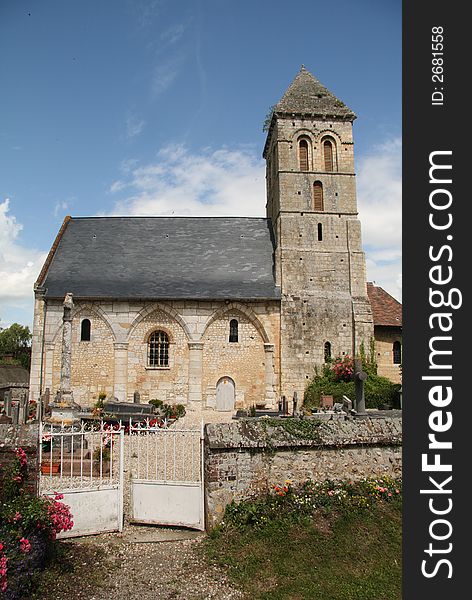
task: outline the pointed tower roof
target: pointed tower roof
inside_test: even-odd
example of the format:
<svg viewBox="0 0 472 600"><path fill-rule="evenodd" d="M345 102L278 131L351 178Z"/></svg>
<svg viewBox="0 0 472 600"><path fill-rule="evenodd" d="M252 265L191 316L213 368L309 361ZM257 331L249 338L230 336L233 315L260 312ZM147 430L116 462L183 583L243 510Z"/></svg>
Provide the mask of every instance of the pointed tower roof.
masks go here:
<svg viewBox="0 0 472 600"><path fill-rule="evenodd" d="M355 113L345 105L342 101L337 98L325 87L302 65L300 71L286 91L282 98L274 107L274 113L284 114L304 114L315 116L353 121L356 117Z"/></svg>

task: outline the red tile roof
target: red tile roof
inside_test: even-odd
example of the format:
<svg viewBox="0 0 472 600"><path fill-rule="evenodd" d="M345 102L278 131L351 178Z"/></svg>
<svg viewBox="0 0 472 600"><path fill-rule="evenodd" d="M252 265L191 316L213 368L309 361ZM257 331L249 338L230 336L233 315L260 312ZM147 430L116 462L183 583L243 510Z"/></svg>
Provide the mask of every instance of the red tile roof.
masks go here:
<svg viewBox="0 0 472 600"><path fill-rule="evenodd" d="M382 288L368 281L367 286L367 293L372 307L373 319L374 325L402 327L402 304L395 299Z"/></svg>

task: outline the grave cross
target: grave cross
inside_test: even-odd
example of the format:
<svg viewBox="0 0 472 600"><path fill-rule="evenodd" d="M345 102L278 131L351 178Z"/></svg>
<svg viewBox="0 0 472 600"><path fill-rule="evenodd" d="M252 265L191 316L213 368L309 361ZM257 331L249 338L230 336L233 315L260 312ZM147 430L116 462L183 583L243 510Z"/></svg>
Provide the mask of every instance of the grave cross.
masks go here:
<svg viewBox="0 0 472 600"><path fill-rule="evenodd" d="M364 417L368 414L366 412L365 401L364 386L364 382L367 378L367 374L362 368L362 362L361 358L354 358L354 379L355 383L356 405L356 416Z"/></svg>

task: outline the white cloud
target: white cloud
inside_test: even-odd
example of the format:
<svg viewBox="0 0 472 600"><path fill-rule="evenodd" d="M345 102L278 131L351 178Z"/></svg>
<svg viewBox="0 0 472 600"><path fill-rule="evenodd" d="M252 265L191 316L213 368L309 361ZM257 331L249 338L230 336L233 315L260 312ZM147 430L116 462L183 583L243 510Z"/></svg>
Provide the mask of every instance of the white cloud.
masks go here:
<svg viewBox="0 0 472 600"><path fill-rule="evenodd" d="M358 160L358 171L357 184L359 213L362 225L363 241L367 255L367 274L369 280L373 280L401 301L401 280L402 206L401 202L402 194L401 165L401 139L396 138L374 148L372 152Z"/></svg>
<svg viewBox="0 0 472 600"><path fill-rule="evenodd" d="M155 99L171 87L178 75L184 62L185 58L183 54L179 54L173 56L168 59L161 62L155 67L151 80L151 90L153 98Z"/></svg>
<svg viewBox="0 0 472 600"><path fill-rule="evenodd" d="M126 197L116 203L112 214L145 215L180 215L221 216L225 215L242 216L265 216L265 163L246 149L233 149L223 148L216 150L206 149L199 153L191 153L184 145L171 145L164 148L159 152L155 163L133 169L128 173L128 177L113 183L110 189L113 193L127 191Z"/></svg>
<svg viewBox="0 0 472 600"><path fill-rule="evenodd" d="M59 213L67 211L69 207L69 203L68 199L63 201L58 201L55 205L53 213L56 218L59 214Z"/></svg>
<svg viewBox="0 0 472 600"><path fill-rule="evenodd" d="M23 227L10 212L10 201L7 197L0 205L0 314L30 299L32 308L33 290L33 285L46 258L47 253L23 246L17 242L18 236Z"/></svg>
<svg viewBox="0 0 472 600"><path fill-rule="evenodd" d="M133 138L141 133L145 125L145 121L139 119L133 115L129 115L126 120L126 136L129 138Z"/></svg>
<svg viewBox="0 0 472 600"><path fill-rule="evenodd" d="M161 41L170 45L174 44L181 39L185 31L186 27L183 23L173 26L161 33L160 37Z"/></svg>

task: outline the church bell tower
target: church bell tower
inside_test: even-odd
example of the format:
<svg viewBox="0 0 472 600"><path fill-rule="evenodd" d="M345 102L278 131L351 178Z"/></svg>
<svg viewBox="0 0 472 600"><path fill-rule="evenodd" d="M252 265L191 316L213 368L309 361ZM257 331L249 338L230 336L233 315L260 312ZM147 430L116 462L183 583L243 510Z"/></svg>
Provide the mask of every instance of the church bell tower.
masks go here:
<svg viewBox="0 0 472 600"><path fill-rule="evenodd" d="M273 224L276 245L275 256L276 280L281 289L281 324L280 343L281 393L291 399L295 390L300 401L307 383L328 358L358 353L362 342L368 351L373 332L372 313L367 294L364 254L361 241L361 228L357 210L352 127L356 115L302 66L298 74L281 99L274 107L263 155L266 161L267 201L266 211Z"/></svg>

